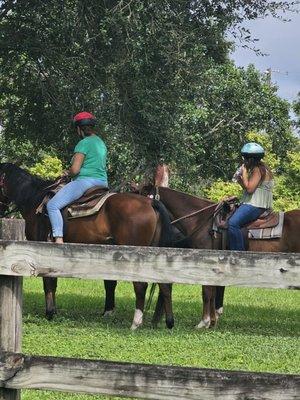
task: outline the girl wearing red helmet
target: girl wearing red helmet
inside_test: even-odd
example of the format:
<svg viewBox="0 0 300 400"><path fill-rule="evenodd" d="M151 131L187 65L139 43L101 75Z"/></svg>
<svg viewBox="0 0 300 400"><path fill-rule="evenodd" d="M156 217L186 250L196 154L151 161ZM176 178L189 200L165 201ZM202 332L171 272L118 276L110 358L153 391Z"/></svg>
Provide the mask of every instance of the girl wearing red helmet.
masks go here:
<svg viewBox="0 0 300 400"><path fill-rule="evenodd" d="M94 186L99 186L104 188L108 187L106 165L107 149L103 140L97 135L94 127L96 123L96 119L93 114L86 112L81 112L76 114L73 120L75 126L78 134L81 139L75 147L71 166L66 173L72 177L72 181L59 190L56 194L47 204L48 215L51 223L53 236L56 243L63 243L63 220L60 210L82 196L84 192Z"/></svg>

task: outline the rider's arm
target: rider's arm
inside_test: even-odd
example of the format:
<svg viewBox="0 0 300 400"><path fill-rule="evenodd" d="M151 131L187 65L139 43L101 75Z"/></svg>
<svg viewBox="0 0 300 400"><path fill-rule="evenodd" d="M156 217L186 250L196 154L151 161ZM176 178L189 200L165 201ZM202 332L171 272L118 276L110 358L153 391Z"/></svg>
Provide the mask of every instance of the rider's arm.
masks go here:
<svg viewBox="0 0 300 400"><path fill-rule="evenodd" d="M75 153L72 160L72 164L69 170L69 172L71 176L75 176L79 173L85 157L86 156L82 153Z"/></svg>
<svg viewBox="0 0 300 400"><path fill-rule="evenodd" d="M258 186L260 182L262 177L260 171L258 167L255 167L249 179L247 171L245 167L243 167L243 170L240 182L241 186L250 194L254 192Z"/></svg>

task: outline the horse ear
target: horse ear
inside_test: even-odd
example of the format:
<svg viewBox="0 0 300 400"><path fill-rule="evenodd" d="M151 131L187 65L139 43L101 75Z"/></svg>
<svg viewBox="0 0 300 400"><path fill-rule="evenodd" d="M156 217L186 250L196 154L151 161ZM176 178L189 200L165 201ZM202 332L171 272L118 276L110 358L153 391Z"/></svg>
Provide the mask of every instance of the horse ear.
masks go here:
<svg viewBox="0 0 300 400"><path fill-rule="evenodd" d="M170 170L168 166L169 165L162 163L164 164L159 164L156 168L154 179L155 186L169 187L169 174Z"/></svg>

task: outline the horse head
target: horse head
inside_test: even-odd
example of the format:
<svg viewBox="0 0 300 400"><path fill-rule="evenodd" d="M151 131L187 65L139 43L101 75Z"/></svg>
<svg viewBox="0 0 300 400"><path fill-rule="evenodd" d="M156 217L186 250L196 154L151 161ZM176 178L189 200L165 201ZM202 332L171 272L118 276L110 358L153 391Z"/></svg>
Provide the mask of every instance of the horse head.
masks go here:
<svg viewBox="0 0 300 400"><path fill-rule="evenodd" d="M156 187L151 183L147 183L143 182L142 184L134 183L136 182L131 182L129 186L129 191L132 193L141 195L147 197L151 198L155 198L156 192Z"/></svg>
<svg viewBox="0 0 300 400"><path fill-rule="evenodd" d="M165 164L161 163L156 166L153 176L150 180L146 179L141 183L131 182L129 185L129 192L139 194L147 197L159 199L159 187L169 187L169 182L170 168Z"/></svg>

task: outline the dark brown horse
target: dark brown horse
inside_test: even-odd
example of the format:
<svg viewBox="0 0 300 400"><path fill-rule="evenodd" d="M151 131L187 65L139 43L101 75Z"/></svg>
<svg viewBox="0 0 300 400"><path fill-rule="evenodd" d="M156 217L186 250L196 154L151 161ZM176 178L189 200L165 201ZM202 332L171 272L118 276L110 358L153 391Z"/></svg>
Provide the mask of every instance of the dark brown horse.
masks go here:
<svg viewBox="0 0 300 400"><path fill-rule="evenodd" d="M142 196L138 196L128 193L119 193L108 198L104 205L98 213L92 216L69 220L66 227L65 242L146 246L169 245L171 230L169 217L163 205L157 201L153 201ZM0 218L4 215L8 207L12 203L17 207L25 221L25 232L27 240L38 241L47 241L49 229L49 221L47 217L36 214L36 209L45 195L45 190L51 182L37 178L12 163L1 163L0 168ZM142 323L147 283L133 282L136 299L136 307L132 325L132 329L136 329ZM43 278L46 306L46 316L50 320L56 312L55 295L57 284L57 278ZM166 323L170 329L174 324L171 301L171 292L168 284L159 284L160 292L165 301ZM104 314L110 314L115 307L115 293L116 281L105 281L106 296Z"/></svg>
<svg viewBox="0 0 300 400"><path fill-rule="evenodd" d="M207 199L200 198L167 188L154 185L150 185L144 187L140 192L145 195L159 195L161 201L169 211L172 216L173 220L183 217L200 210L202 211L190 217L181 220L176 223L176 227L187 237L190 243L190 247L202 249L221 249L221 237L215 237L212 234L212 217L217 205L217 204ZM249 251L264 252L300 252L300 210L293 210L285 213L282 237L278 239L257 240L249 239ZM197 328L208 328L215 325L219 316L223 311L223 307L224 287L202 286L203 309L202 316ZM155 322L159 319L162 314L163 297L160 293L155 313L153 318ZM156 180L155 184L159 184L159 180Z"/></svg>

